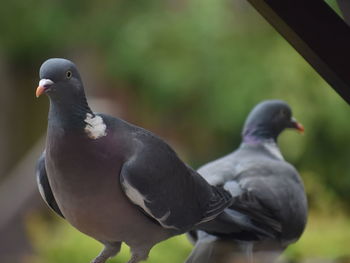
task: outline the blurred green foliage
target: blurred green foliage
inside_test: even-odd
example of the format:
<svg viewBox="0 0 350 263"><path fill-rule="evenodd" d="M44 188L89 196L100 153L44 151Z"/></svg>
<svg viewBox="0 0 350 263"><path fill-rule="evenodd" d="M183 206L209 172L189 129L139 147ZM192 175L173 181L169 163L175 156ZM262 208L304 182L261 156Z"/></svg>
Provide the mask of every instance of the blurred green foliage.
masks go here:
<svg viewBox="0 0 350 263"><path fill-rule="evenodd" d="M29 232L33 241L33 245L37 255L28 258L28 263L59 263L66 262L73 263L90 262L102 249L102 245L90 238L79 232L59 218L53 226L44 218L36 216L29 219ZM283 257L293 262L299 262L299 260L314 258L315 259L342 259L344 263L350 262L348 247L350 240L350 236L345 229L350 229L350 220L339 213L330 215L328 214L311 213L309 219L307 231L296 244L289 246ZM147 262L155 262L179 263L184 261L190 253L192 246L184 234L167 240L157 245L152 249ZM114 263L119 263L126 262L130 257L129 249L123 244L120 254L107 262Z"/></svg>
<svg viewBox="0 0 350 263"><path fill-rule="evenodd" d="M342 214L349 209L350 195L350 142L349 107L286 42L243 0L162 0L74 1L15 0L2 3L0 11L0 56L8 61L14 78L24 71L34 89L40 64L49 57L60 57L73 58L80 68L80 56L91 57L90 61L97 74L103 71L105 81L110 90L118 89L119 94L126 94L133 98L127 102L128 120L159 133L172 142L182 158L186 160L195 167L234 150L240 144L240 131L246 116L252 107L261 100L273 98L286 100L293 108L295 117L306 127L305 137L287 131L280 137L280 145L287 160L296 166L304 178L312 210L321 215L311 217L308 229L302 241L288 251L287 255L293 258L315 255L328 256L343 254L345 250L339 243L349 243L349 219ZM41 262L85 262L96 254L98 249L66 226L58 226L49 242L39 235L36 246L44 257ZM171 253L171 261L160 258L151 262L180 262L189 251L189 246L180 238L169 242L169 247L176 247L181 254ZM44 129L47 104L37 103L37 117L33 130ZM73 259L72 249L81 247L89 253L75 253L84 258ZM318 231L328 227L329 232L322 232L329 240L322 244ZM28 83L19 86L18 91L28 92ZM333 224L332 214L339 214L339 220L337 225ZM329 249L313 249L326 246L327 242L333 242ZM158 245L166 250L168 245ZM159 255L154 251L151 257ZM121 258L127 259L124 252Z"/></svg>
<svg viewBox="0 0 350 263"><path fill-rule="evenodd" d="M220 0L162 1L155 0L143 1L105 1L11 1L0 11L2 36L1 47L18 64L39 64L48 57L87 53L93 50L102 58L99 62L108 66L110 82L122 82L125 92L133 92L134 105L130 105L137 121L169 127L186 150L188 159L196 166L234 149L239 144L241 127L248 112L255 104L264 99L277 98L288 101L294 109L295 115L306 126L306 136L300 137L288 134L281 139L281 145L287 158L302 171L312 171L318 174L317 179L322 181L343 200L350 201L350 161L350 144L348 138L350 127L347 123L349 112L348 106L271 27L258 16L245 2ZM8 15L9 8L17 18ZM31 67L34 75L39 67ZM104 67L96 63L96 68Z"/></svg>

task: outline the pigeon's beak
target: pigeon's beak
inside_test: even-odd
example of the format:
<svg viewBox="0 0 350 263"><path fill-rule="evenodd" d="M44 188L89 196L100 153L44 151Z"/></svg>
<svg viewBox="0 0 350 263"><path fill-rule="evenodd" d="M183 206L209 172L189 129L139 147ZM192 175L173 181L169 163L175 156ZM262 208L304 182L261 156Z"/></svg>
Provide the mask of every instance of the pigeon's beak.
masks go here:
<svg viewBox="0 0 350 263"><path fill-rule="evenodd" d="M36 90L36 96L37 98L41 95L48 89L51 88L49 87L55 83L52 80L48 79L41 79L39 83L39 85Z"/></svg>
<svg viewBox="0 0 350 263"><path fill-rule="evenodd" d="M296 129L299 133L303 134L304 132L304 126L300 123L294 118L292 118L290 122L289 128Z"/></svg>

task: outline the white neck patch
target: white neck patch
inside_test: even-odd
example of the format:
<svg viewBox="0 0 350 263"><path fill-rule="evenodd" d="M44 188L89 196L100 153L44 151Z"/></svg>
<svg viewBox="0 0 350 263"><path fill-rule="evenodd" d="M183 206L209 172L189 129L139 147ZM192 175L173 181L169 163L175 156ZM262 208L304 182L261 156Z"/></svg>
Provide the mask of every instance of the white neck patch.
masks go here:
<svg viewBox="0 0 350 263"><path fill-rule="evenodd" d="M277 143L272 142L268 142L263 144L266 149L274 156L278 159L283 160L284 160L284 159L277 145L275 144Z"/></svg>
<svg viewBox="0 0 350 263"><path fill-rule="evenodd" d="M87 124L84 129L85 133L87 134L89 138L93 139L97 139L99 138L107 135L106 130L106 125L103 120L102 117L95 115L94 117L92 114L88 113L86 115L85 123Z"/></svg>

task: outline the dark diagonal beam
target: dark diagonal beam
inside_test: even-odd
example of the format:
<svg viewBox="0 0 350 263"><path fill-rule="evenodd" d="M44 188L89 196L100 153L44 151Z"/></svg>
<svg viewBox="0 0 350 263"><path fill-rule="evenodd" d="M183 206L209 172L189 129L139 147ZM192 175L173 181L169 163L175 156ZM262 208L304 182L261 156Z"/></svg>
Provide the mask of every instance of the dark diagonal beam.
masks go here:
<svg viewBox="0 0 350 263"><path fill-rule="evenodd" d="M276 29L310 64L350 105L350 28L323 0L248 0L268 22L272 24Z"/></svg>
<svg viewBox="0 0 350 263"><path fill-rule="evenodd" d="M337 0L338 4L339 7L343 15L345 21L349 26L350 24L350 1L348 0Z"/></svg>

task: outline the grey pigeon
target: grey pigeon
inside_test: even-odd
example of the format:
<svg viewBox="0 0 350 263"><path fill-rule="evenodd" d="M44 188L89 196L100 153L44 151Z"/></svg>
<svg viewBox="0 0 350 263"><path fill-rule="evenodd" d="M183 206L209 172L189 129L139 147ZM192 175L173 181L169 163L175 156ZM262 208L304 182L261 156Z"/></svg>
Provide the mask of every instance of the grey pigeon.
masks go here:
<svg viewBox="0 0 350 263"><path fill-rule="evenodd" d="M238 150L203 166L197 170L211 185L220 186L229 191L234 198L233 205L224 213L231 213L243 225L247 222L260 228L259 232L253 229L239 229L236 224L232 224L220 215L210 222L206 223L206 231L191 231L190 236L196 244L186 263L266 262L270 263L290 244L297 241L303 233L307 219L307 201L302 180L297 171L292 165L285 161L277 145L277 139L280 133L288 127L303 132L305 128L292 117L291 109L286 102L278 100L268 100L260 103L250 113L245 123L242 135L243 140ZM260 230L265 230L266 234L262 235Z"/></svg>
<svg viewBox="0 0 350 263"><path fill-rule="evenodd" d="M195 226L212 219L232 203L231 194L219 187L211 186L194 170L182 162L170 146L160 138L148 131L117 118L92 112L87 103L81 78L75 65L69 60L56 58L45 61L40 69L40 81L36 93L37 97L46 92L50 100L46 148L37 165L37 177L40 193L47 204L58 214L80 231L103 243L105 248L92 262L102 263L119 252L121 243L125 242L131 249L131 259L127 262L134 263L146 259L150 250L155 244L175 235L187 232Z"/></svg>

